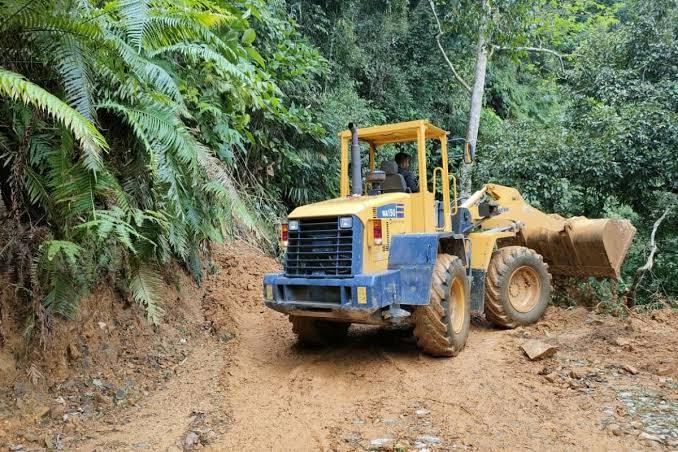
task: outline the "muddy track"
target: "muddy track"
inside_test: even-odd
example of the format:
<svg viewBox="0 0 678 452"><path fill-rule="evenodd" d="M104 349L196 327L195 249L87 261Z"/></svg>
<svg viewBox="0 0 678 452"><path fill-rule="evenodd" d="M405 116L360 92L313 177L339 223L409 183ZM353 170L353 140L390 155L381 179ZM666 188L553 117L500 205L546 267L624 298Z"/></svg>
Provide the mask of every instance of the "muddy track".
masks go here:
<svg viewBox="0 0 678 452"><path fill-rule="evenodd" d="M288 321L279 314L258 308L238 314L239 335L225 346L211 339L197 345L185 368L166 388L151 398L111 432L100 431L93 441L80 445L81 449L147 447L153 449L174 448L195 425L197 416L216 431L215 436L198 446L219 450L348 450L392 447L441 449L458 448L487 449L622 449L647 447L660 444L637 437L638 432L624 431L634 421L617 397L616 388L643 385L657 387L657 377L645 372L633 375L621 371L600 359L595 346L589 351L577 349L590 338L591 327L584 309L572 314L552 307L549 313L557 317L545 327L563 329L561 351L547 363L528 362L518 347L525 337L543 337L543 330L499 331L484 325L473 325L467 348L454 359L435 359L420 355L408 331L382 328L353 327L346 344L334 349L308 349L297 347ZM583 364L597 363L596 378L571 379L567 373ZM555 383L548 382L540 372L546 364L565 376ZM622 425L619 436L605 426L612 423ZM676 390L664 389L669 401L676 401ZM558 343L558 330L545 337Z"/></svg>

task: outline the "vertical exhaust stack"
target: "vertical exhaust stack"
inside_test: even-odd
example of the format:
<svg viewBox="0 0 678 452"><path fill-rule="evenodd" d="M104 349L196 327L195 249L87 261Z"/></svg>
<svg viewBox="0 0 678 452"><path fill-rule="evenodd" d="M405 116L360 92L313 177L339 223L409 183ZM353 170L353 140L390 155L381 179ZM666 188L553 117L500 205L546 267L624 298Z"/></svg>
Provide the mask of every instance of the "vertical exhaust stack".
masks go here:
<svg viewBox="0 0 678 452"><path fill-rule="evenodd" d="M351 195L362 195L361 160L357 126L353 123L349 123L348 127L351 132Z"/></svg>

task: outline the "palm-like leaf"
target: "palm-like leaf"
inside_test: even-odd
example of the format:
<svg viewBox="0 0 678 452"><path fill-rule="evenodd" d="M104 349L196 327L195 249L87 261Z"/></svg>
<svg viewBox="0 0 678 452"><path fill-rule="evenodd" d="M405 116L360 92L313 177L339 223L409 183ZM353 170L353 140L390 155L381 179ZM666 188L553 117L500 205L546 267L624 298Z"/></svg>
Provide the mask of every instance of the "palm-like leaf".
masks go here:
<svg viewBox="0 0 678 452"><path fill-rule="evenodd" d="M94 87L93 80L87 56L85 54L88 49L83 49L81 41L69 35L67 35L56 41L54 45L52 54L57 62L56 68L62 77L66 94L66 101L86 118L92 122L95 118L95 112L93 106L93 97Z"/></svg>
<svg viewBox="0 0 678 452"><path fill-rule="evenodd" d="M262 240L267 241L272 237L272 232L267 229L266 224L243 199L239 191L233 178L225 167L223 163L210 154L208 150L202 148L199 154L199 160L200 164L210 181L205 188L215 194L220 195L220 199L228 205L232 215L241 228L245 230L254 231Z"/></svg>
<svg viewBox="0 0 678 452"><path fill-rule="evenodd" d="M141 142L147 146L147 150L159 157L158 152L172 151L182 163L192 170L196 169L197 151L199 144L187 130L176 114L167 107L152 103L139 104L136 108L109 101L99 105L99 108L108 109L122 115L125 121L130 125Z"/></svg>
<svg viewBox="0 0 678 452"><path fill-rule="evenodd" d="M169 53L177 53L189 58L199 60L212 62L219 71L234 78L243 83L250 84L251 80L247 72L252 66L245 64L235 65L221 54L211 48L201 44L187 43L179 43L158 48L150 53L153 56Z"/></svg>
<svg viewBox="0 0 678 452"><path fill-rule="evenodd" d="M183 106L183 98L179 90L173 77L162 67L143 57L120 37L112 33L108 33L104 41L115 51L117 55L140 80L149 84Z"/></svg>
<svg viewBox="0 0 678 452"><path fill-rule="evenodd" d="M25 79L22 75L0 68L0 94L38 108L62 123L70 130L79 142L84 154L83 161L87 169L91 171L96 171L101 168L102 160L101 153L109 148L107 142L95 126L80 113L58 98L37 85Z"/></svg>
<svg viewBox="0 0 678 452"><path fill-rule="evenodd" d="M233 20L233 16L221 13L217 14L203 11L191 13L184 10L177 9L166 14L160 14L150 17L145 26L142 39L145 48L151 51L177 44L195 42L204 43L224 54L232 61L237 61L237 54L231 46L221 39L210 28Z"/></svg>
<svg viewBox="0 0 678 452"><path fill-rule="evenodd" d="M132 272L132 276L129 282L129 287L136 302L145 307L148 319L154 324L158 324L164 311L160 305L160 292L162 289L163 283L155 268L145 263L135 262Z"/></svg>
<svg viewBox="0 0 678 452"><path fill-rule="evenodd" d="M119 2L119 9L124 21L125 31L132 45L139 50L141 49L141 40L144 29L149 17L148 14L148 0L123 0Z"/></svg>

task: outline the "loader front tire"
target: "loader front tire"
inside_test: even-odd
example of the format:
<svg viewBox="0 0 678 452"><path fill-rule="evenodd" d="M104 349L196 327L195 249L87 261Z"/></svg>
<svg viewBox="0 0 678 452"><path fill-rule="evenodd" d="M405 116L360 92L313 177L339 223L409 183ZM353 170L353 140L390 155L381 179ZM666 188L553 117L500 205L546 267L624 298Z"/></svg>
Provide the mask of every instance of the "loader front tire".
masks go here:
<svg viewBox="0 0 678 452"><path fill-rule="evenodd" d="M551 295L551 277L547 265L543 260L542 256L531 249L520 246L507 246L494 252L491 259L485 281L485 306L484 311L487 319L496 325L505 328L513 328L534 323L541 318L549 302Z"/></svg>
<svg viewBox="0 0 678 452"><path fill-rule="evenodd" d="M293 331L297 336L299 342L304 345L315 346L324 346L334 344L342 341L347 335L350 323L336 322L308 317L290 315L289 319L292 324Z"/></svg>
<svg viewBox="0 0 678 452"><path fill-rule="evenodd" d="M439 253L432 274L429 304L416 307L412 314L412 318L417 345L424 353L434 356L448 357L457 355L464 347L469 334L470 322L470 295L469 284L464 265L458 257Z"/></svg>

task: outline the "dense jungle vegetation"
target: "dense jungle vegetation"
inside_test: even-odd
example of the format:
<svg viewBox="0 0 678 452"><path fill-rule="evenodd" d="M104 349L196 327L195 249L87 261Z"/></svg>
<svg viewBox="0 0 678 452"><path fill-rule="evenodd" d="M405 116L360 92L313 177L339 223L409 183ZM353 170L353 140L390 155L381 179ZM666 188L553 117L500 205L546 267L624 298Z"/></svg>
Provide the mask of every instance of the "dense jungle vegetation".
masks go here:
<svg viewBox="0 0 678 452"><path fill-rule="evenodd" d="M655 265L642 279L637 302L651 306L674 304L678 291L678 185L678 7L675 0L568 0L564 1L376 0L356 1L96 0L0 0L0 216L0 271L12 271L17 295L29 315L28 330L47 327L53 315L73 316L80 296L104 279L145 307L151 321L158 322L163 310L157 295L161 268L177 260L200 282L208 243L236 235L274 249L274 226L292 206L334 196L337 191L337 134L350 120L365 125L427 117L456 136L451 168L459 169L469 110L469 94L463 84L472 84L479 32L484 34L488 61L475 164L472 171L474 187L488 181L516 186L535 207L564 215L617 216L631 219L639 229L619 282L589 282L588 289L606 304L626 289L649 253L651 232L657 219Z"/></svg>

